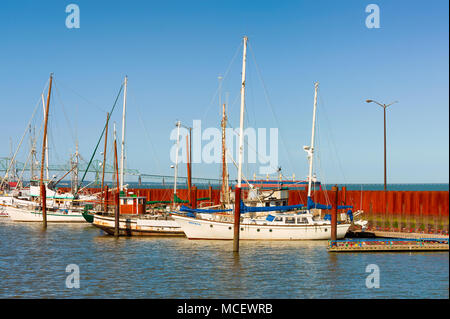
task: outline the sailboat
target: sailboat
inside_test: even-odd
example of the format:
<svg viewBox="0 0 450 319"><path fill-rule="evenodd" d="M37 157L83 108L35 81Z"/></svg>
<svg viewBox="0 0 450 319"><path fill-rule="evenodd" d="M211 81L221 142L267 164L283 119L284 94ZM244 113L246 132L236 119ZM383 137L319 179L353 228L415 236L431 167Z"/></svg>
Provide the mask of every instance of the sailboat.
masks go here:
<svg viewBox="0 0 450 319"><path fill-rule="evenodd" d="M241 222L239 236L241 240L325 240L331 238L331 221L321 218L314 213L313 209L331 209L331 207L314 203L311 198L311 189L313 178L312 174L314 145L315 123L317 100L318 83L316 83L315 88L311 145L303 148L308 154L309 163L308 190L308 197L306 209L303 205L293 205L258 207L249 207L240 201ZM234 222L212 216L213 210L197 210L190 211L190 217L177 214L172 215L189 239L207 239L232 240L234 232ZM241 188L242 172L243 140L243 133L245 98L245 75L246 57L247 37L244 37L243 61L242 70L241 94L239 160L238 173L238 183L237 187ZM337 224L337 238L343 238L351 225L350 221ZM254 218L251 213L268 212L265 218ZM209 213L209 217L204 216Z"/></svg>
<svg viewBox="0 0 450 319"><path fill-rule="evenodd" d="M115 167L116 171L115 175L117 179L116 186L116 195L119 190L119 199L118 234L122 236L185 236L184 233L179 226L165 210L150 209L148 214L146 198L128 194L127 190L124 186L124 158L126 105L127 77L125 77L124 86L124 98L123 103L122 126L121 154L120 163L120 175L119 172L117 156L115 158ZM93 225L111 235L115 235L116 225L116 216L114 211L109 210L102 204L100 209L83 212L85 219ZM116 156L117 151L116 131L114 125L114 150ZM177 172L175 169L174 202L176 198L176 176ZM105 149L104 154L106 154L107 136L106 132L105 139ZM105 128L107 130L109 118L108 113L107 122ZM115 208L112 204L108 208ZM108 202L102 199L103 203ZM103 186L103 177L102 179L102 188Z"/></svg>
<svg viewBox="0 0 450 319"><path fill-rule="evenodd" d="M46 110L44 107L44 115L45 119L43 145L41 165L41 177L40 182L33 180L31 182L28 196L12 197L8 197L2 198L4 210L9 216L11 220L25 222L56 222L83 222L84 219L81 213L81 207L72 205L73 196L70 194L58 194L58 192L52 189L51 182L44 182L43 176L45 155L49 153L46 149L47 139L47 127L48 113L50 102L53 74L50 77ZM40 203L32 199L41 196ZM62 202L57 204L56 200ZM49 207L47 208L48 203Z"/></svg>

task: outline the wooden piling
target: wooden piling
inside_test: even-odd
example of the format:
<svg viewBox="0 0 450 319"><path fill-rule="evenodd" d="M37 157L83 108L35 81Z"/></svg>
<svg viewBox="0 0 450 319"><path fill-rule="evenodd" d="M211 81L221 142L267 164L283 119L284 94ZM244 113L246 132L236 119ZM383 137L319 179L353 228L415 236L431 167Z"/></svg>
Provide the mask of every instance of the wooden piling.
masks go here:
<svg viewBox="0 0 450 319"><path fill-rule="evenodd" d="M117 237L119 236L119 223L120 205L120 200L119 196L120 196L119 190L118 189L115 193L115 223L114 236Z"/></svg>
<svg viewBox="0 0 450 319"><path fill-rule="evenodd" d="M333 186L335 187L332 187L332 193L334 190L335 196L335 204L332 210L331 219L331 240L336 240L337 238L337 207L339 202L338 199L338 195L339 190L337 186Z"/></svg>
<svg viewBox="0 0 450 319"><path fill-rule="evenodd" d="M235 197L234 218L234 227L233 248L233 252L239 253L239 245L240 225L240 212L241 192L241 188L236 186L235 189Z"/></svg>

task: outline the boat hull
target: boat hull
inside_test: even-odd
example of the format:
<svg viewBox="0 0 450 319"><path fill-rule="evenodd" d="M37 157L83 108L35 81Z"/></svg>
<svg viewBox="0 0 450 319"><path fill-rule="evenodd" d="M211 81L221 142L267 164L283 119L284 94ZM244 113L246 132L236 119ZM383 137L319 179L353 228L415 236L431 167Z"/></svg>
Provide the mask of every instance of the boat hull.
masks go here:
<svg viewBox="0 0 450 319"><path fill-rule="evenodd" d="M119 236L152 236L185 237L185 233L174 220L150 220L144 219L140 220L136 218L125 218L121 217L119 220ZM115 231L115 218L108 216L102 216L95 214L92 224L96 227L101 229L110 235L114 235Z"/></svg>
<svg viewBox="0 0 450 319"><path fill-rule="evenodd" d="M249 224L241 224L240 239L243 240L327 240L331 239L331 225L271 225ZM199 219L181 216L174 215L172 216L183 230L189 239L229 240L233 240L234 231L234 227L233 223ZM345 238L344 237L351 224L337 224L337 239Z"/></svg>
<svg viewBox="0 0 450 319"><path fill-rule="evenodd" d="M6 211L8 214L11 220L19 222L43 222L42 211L34 211L28 210L24 208L6 207ZM77 214L75 213L63 214L61 213L47 212L47 222L54 223L81 223L85 222L85 220L81 213Z"/></svg>

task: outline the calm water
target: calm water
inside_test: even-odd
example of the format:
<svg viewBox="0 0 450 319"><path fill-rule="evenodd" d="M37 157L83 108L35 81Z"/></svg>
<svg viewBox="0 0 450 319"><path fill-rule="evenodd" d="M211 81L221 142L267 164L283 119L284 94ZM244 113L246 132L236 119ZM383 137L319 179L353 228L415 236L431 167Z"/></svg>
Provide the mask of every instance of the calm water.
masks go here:
<svg viewBox="0 0 450 319"><path fill-rule="evenodd" d="M430 298L449 298L449 253L413 253L329 254L326 250L326 242L241 242L241 251L237 258L231 251L233 242L213 241L190 241L184 238L115 238L104 235L99 230L88 224L72 225L50 225L45 233L39 224L13 223L2 217L0 221L0 298L22 297L67 298L97 297L112 298ZM377 264L380 269L380 289L367 289L365 283L367 274L365 270L368 264ZM77 264L80 269L80 289L65 287L67 264Z"/></svg>

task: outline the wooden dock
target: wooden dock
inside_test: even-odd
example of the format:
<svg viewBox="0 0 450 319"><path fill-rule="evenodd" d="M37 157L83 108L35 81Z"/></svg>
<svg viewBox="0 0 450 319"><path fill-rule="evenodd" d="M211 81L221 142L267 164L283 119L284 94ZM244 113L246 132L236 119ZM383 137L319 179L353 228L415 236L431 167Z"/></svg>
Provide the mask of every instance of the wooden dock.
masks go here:
<svg viewBox="0 0 450 319"><path fill-rule="evenodd" d="M420 239L348 239L332 241L329 241L328 248L328 252L410 252L441 251L449 251L449 243L448 238L444 239L438 238L422 238Z"/></svg>

